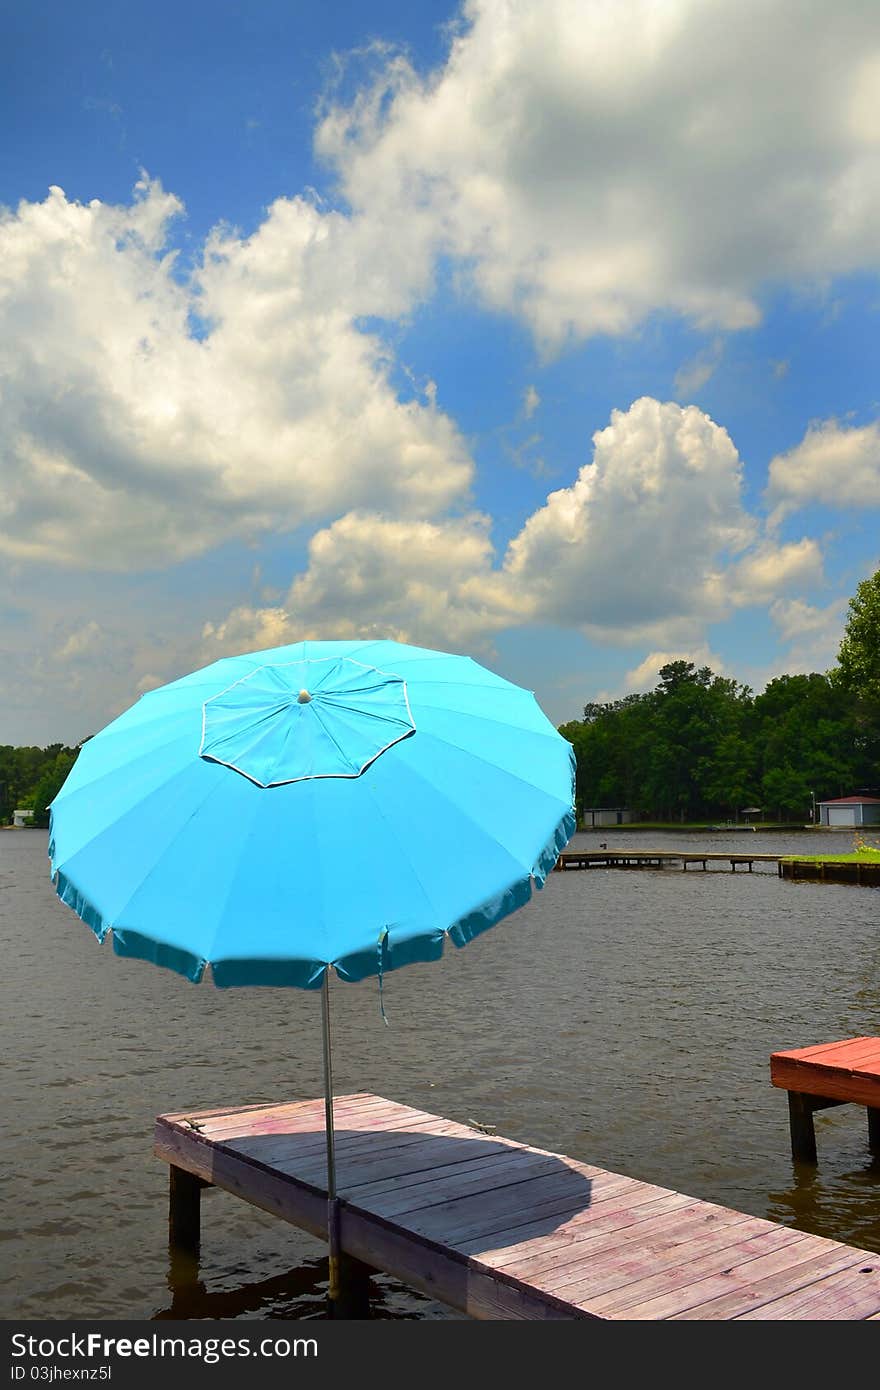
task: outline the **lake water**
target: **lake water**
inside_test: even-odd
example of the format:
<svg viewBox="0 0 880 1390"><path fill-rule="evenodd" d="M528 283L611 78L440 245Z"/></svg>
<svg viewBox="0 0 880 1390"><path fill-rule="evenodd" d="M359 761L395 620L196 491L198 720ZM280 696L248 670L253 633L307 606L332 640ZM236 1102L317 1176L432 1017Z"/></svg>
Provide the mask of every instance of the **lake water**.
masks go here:
<svg viewBox="0 0 880 1390"><path fill-rule="evenodd" d="M376 981L333 987L335 1089L367 1090L465 1122L492 1123L499 1133L808 1231L880 1251L880 1164L870 1161L864 1109L848 1105L817 1115L818 1169L792 1164L785 1094L768 1083L771 1051L880 1031L880 889L780 881L772 864L754 873L596 870L552 875L532 903L460 952L450 947L442 962L406 968L385 978L386 1028L381 1021ZM167 1263L167 1167L151 1154L153 1119L161 1112L321 1094L320 995L290 990L218 990L112 954L56 899L49 879L44 832L0 832L0 928L4 967L3 1195L0 1317L66 1319L152 1318L172 1315ZM220 1192L204 1199L201 1285L173 1304L174 1317L323 1318L327 1265L320 1243ZM852 848L848 835L602 833L576 835L570 848L599 845L800 853ZM376 1317L419 1319L457 1316L384 1277L377 1280Z"/></svg>

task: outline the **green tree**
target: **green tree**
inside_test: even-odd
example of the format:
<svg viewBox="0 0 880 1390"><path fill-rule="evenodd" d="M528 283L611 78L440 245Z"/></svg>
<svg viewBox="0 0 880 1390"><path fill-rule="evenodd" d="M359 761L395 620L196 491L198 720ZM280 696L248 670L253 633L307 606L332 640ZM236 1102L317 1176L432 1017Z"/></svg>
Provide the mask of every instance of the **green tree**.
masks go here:
<svg viewBox="0 0 880 1390"><path fill-rule="evenodd" d="M858 728L854 698L826 674L814 673L781 676L770 682L763 693L755 699L756 749L762 781L763 803L779 817L786 815L805 822L814 792L817 800L847 794L864 776L864 760L858 747Z"/></svg>
<svg viewBox="0 0 880 1390"><path fill-rule="evenodd" d="M37 808L36 824L48 824L48 818L40 813L60 787L77 756L78 750L54 744L44 749L32 746L16 747L9 745L0 746L0 823L10 823L14 809Z"/></svg>
<svg viewBox="0 0 880 1390"><path fill-rule="evenodd" d="M632 695L613 703L585 705L583 721L562 726L561 732L574 744L577 761L577 799L580 806L628 806L636 816L685 819L737 807L756 781L746 731L752 704L749 688L681 660L661 668L659 685L651 693Z"/></svg>
<svg viewBox="0 0 880 1390"><path fill-rule="evenodd" d="M872 577L861 582L849 604L849 612L838 656L839 681L860 699L873 703L880 703L880 569Z"/></svg>
<svg viewBox="0 0 880 1390"><path fill-rule="evenodd" d="M849 613L838 655L838 666L831 674L832 679L850 695L854 703L854 715L856 726L855 748L859 785L876 790L880 781L880 569L871 578L861 582L849 606Z"/></svg>
<svg viewBox="0 0 880 1390"><path fill-rule="evenodd" d="M55 757L45 768L32 796L33 820L36 826L49 827L49 805L61 788L76 760L79 751L65 748L59 750Z"/></svg>
<svg viewBox="0 0 880 1390"><path fill-rule="evenodd" d="M807 823L813 801L877 785L880 768L880 721L872 725L865 701L854 694L837 674L780 675L758 697L746 686L683 660L662 667L655 690L610 703L585 705L583 720L562 726L561 732L574 744L577 762L577 799L580 806L628 806L637 817L669 820L732 818L747 804L758 803L774 816Z"/></svg>

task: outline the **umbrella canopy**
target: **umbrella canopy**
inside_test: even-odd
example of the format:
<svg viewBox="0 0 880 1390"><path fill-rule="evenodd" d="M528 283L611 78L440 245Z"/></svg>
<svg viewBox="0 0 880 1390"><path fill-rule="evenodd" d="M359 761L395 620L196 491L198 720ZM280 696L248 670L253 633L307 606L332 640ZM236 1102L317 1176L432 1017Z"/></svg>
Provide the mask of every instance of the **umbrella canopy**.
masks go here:
<svg viewBox="0 0 880 1390"><path fill-rule="evenodd" d="M540 886L575 827L572 749L548 721L532 695L466 658L386 641L374 642L309 642L225 659L149 693L86 744L51 809L50 860L57 893L102 939L111 931L116 953L149 960L198 981L209 967L217 986L282 985L319 988L329 964L347 981L440 956L447 936L459 947L527 901L533 885Z"/></svg>

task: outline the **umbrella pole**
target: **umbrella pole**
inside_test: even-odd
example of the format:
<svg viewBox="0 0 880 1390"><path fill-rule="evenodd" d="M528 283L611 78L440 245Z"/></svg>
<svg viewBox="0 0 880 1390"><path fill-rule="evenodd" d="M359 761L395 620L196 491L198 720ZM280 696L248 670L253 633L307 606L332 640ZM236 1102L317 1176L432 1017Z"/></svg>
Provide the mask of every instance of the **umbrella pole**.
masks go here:
<svg viewBox="0 0 880 1390"><path fill-rule="evenodd" d="M322 988L322 1019L326 1147L327 1157L327 1185L328 1199L327 1218L329 1257L329 1286L328 1293L332 1316L340 1298L339 1269L339 1208L336 1190L335 1141L333 1113L333 1094L329 989L330 969L329 964L325 970Z"/></svg>

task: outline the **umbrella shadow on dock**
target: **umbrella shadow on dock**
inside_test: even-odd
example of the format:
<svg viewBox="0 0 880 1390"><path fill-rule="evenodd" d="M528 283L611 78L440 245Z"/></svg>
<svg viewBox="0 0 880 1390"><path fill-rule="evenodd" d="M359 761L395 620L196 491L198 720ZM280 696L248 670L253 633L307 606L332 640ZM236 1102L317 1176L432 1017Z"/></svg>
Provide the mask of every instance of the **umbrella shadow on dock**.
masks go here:
<svg viewBox="0 0 880 1390"><path fill-rule="evenodd" d="M476 1133L471 1137L462 1125L449 1122L448 1133L413 1129L344 1128L335 1130L336 1165L343 1249L373 1269L394 1274L405 1268L413 1256L466 1266L469 1257L507 1249L550 1235L591 1206L592 1181L574 1161L509 1140ZM277 1215L318 1237L326 1235L326 1157L324 1129L296 1129L276 1120L270 1130L242 1135L193 1135L203 1179ZM215 1301L199 1278L198 1251L186 1253L172 1247L169 1277L173 1307L156 1316L186 1316L185 1308L207 1307ZM259 1301L281 1292L284 1281L297 1283L297 1271L247 1286ZM306 1275L309 1288L315 1287L313 1270Z"/></svg>
<svg viewBox="0 0 880 1390"><path fill-rule="evenodd" d="M590 1205L591 1183L572 1161L501 1138L485 1136L462 1137L461 1126L451 1125L449 1134L426 1133L418 1129L377 1130L350 1128L336 1130L337 1192L345 1205L448 1245L484 1234L498 1244L516 1242L518 1228L527 1223L533 1235L547 1234L573 1213ZM324 1132L286 1132L282 1130L232 1138L217 1146L292 1182L325 1192L326 1162Z"/></svg>

